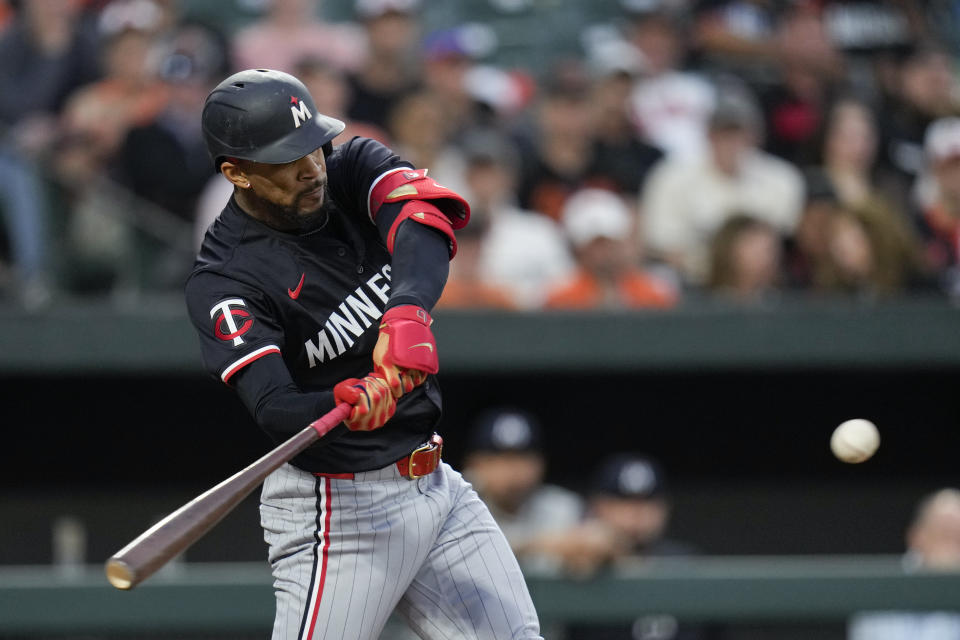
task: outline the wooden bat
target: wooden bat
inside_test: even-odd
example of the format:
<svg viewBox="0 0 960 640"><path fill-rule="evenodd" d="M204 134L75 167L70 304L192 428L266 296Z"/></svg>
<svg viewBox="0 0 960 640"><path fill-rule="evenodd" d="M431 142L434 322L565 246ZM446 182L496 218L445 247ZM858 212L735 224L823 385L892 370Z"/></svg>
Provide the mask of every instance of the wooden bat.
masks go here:
<svg viewBox="0 0 960 640"><path fill-rule="evenodd" d="M349 416L352 406L341 402L335 408L247 467L187 503L161 520L108 559L105 565L106 576L114 587L124 590L132 589L208 532L273 471L304 450Z"/></svg>

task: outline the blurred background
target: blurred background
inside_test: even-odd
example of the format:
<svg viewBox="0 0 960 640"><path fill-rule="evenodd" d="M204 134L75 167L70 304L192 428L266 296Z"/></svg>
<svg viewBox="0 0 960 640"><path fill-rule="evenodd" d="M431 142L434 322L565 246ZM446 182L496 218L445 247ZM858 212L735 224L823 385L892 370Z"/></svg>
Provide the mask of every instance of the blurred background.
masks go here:
<svg viewBox="0 0 960 640"><path fill-rule="evenodd" d="M232 71L257 66L291 71L306 83L321 111L348 123L340 140L373 136L469 199L474 210L435 316L445 396L445 455L484 495L524 564L549 638L960 639L960 498L958 487L960 332L960 1L934 0L0 0L0 395L7 441L0 448L0 638L265 637L273 605L254 496L161 576L133 594L111 593L97 565L157 519L261 455L269 445L228 388L204 375L181 292L201 236L231 195L228 183L213 172L200 135L199 111L209 90ZM876 422L883 442L876 456L861 465L845 465L830 455L829 435L840 422L858 416ZM399 622L383 638L408 638Z"/></svg>

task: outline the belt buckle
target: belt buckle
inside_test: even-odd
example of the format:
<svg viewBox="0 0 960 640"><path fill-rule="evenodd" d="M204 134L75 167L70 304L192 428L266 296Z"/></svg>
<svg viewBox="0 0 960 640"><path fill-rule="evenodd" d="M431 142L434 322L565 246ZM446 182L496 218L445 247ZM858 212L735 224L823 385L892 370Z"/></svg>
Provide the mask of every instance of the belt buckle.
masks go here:
<svg viewBox="0 0 960 640"><path fill-rule="evenodd" d="M414 469L415 465L414 458L417 454L425 452L435 452L438 460L442 454L442 447L443 443L442 439L438 434L434 434L428 442L415 449L408 457L407 472L408 479L416 479L428 475L437 469L435 465L429 472L421 474L415 474Z"/></svg>

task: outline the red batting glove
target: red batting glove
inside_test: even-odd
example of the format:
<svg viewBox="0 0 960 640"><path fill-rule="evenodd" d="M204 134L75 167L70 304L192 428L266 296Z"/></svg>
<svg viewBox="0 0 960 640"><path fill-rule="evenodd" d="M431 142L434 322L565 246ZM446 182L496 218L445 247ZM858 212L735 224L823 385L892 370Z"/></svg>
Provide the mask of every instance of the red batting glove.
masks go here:
<svg viewBox="0 0 960 640"><path fill-rule="evenodd" d="M383 376L395 397L399 397L424 381L428 373L436 373L439 367L435 340L430 327L432 320L426 310L414 305L400 305L386 311L381 321L379 338L373 353L373 360L376 372Z"/></svg>
<svg viewBox="0 0 960 640"><path fill-rule="evenodd" d="M357 431L369 431L383 426L394 414L396 407L396 399L382 376L374 373L362 379L350 378L342 381L334 387L334 396L337 403L345 402L354 406L349 416L344 422L349 429Z"/></svg>

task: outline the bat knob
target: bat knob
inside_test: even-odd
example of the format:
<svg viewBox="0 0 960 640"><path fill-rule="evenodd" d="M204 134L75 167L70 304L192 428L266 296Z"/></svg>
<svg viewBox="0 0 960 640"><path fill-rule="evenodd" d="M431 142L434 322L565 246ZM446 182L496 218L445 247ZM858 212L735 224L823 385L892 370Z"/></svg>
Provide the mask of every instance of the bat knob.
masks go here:
<svg viewBox="0 0 960 640"><path fill-rule="evenodd" d="M127 590L133 588L135 576L130 566L125 562L116 558L111 558L106 562L105 569L106 576L111 585L118 589Z"/></svg>

